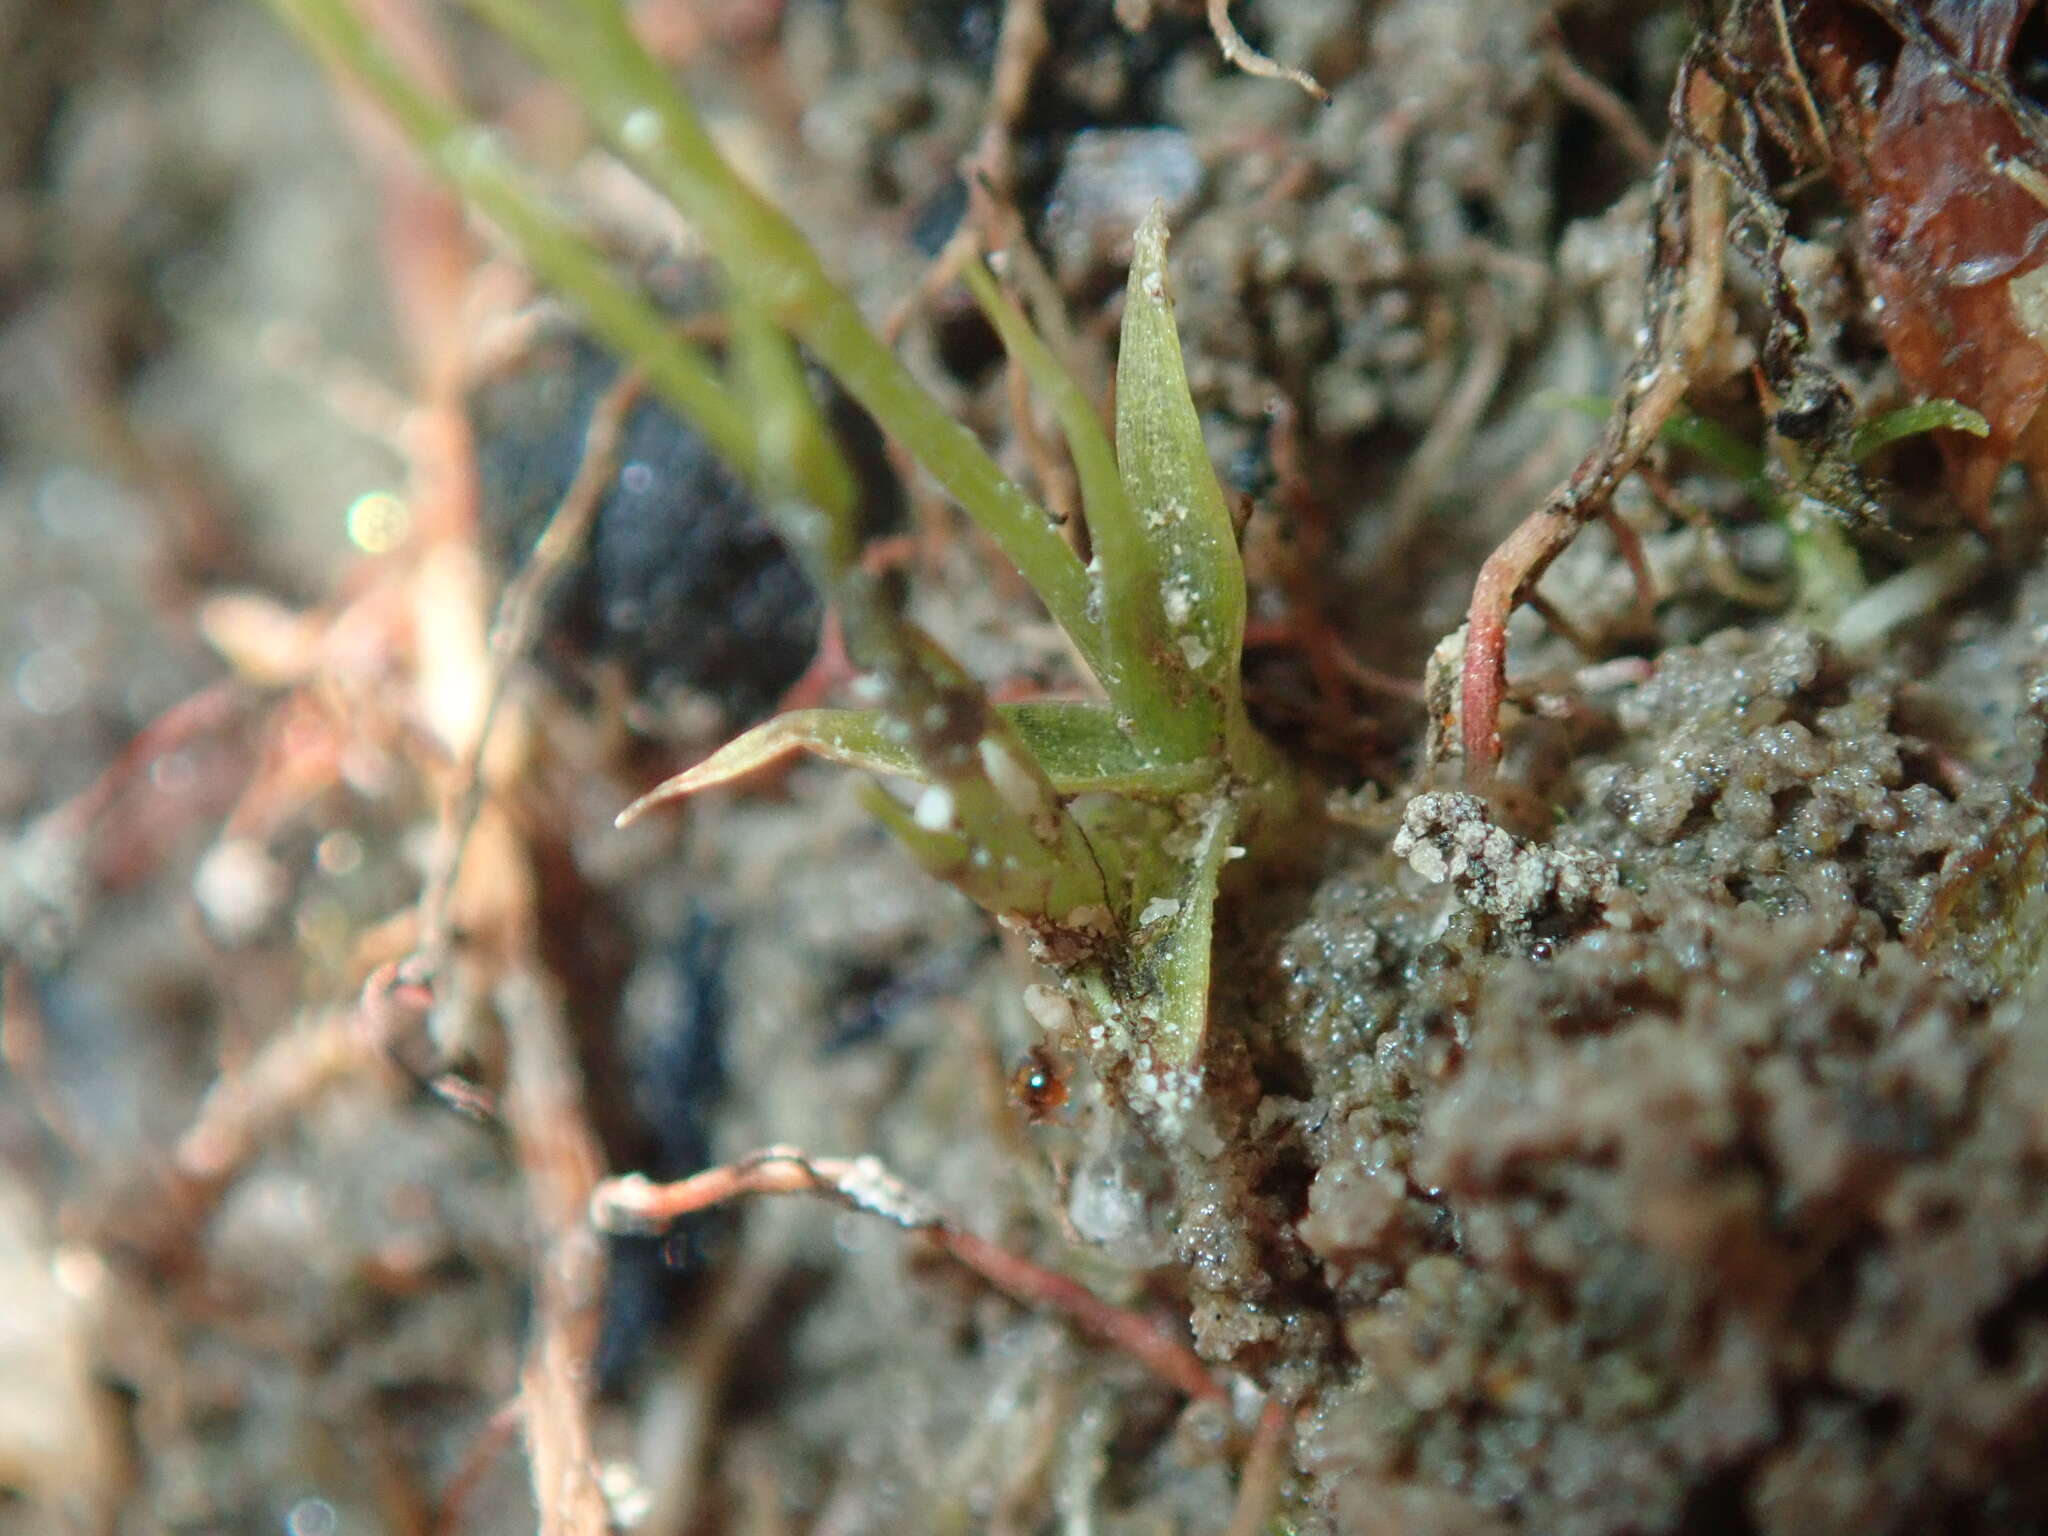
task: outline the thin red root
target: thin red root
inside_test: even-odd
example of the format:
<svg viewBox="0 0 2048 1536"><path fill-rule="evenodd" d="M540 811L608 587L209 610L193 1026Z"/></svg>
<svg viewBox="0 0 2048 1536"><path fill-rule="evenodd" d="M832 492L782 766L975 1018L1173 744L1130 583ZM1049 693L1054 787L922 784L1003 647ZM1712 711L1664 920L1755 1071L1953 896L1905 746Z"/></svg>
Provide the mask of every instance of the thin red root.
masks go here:
<svg viewBox="0 0 2048 1536"><path fill-rule="evenodd" d="M815 1159L793 1148L772 1148L674 1183L656 1185L636 1176L609 1180L598 1187L591 1202L593 1222L605 1230L661 1229L682 1217L747 1194L818 1194L920 1233L1014 1300L1063 1313L1081 1330L1127 1354L1190 1397L1225 1401L1225 1393L1189 1346L1141 1315L1111 1306L1076 1281L1001 1248L944 1220L924 1199L872 1159Z"/></svg>
<svg viewBox="0 0 2048 1536"><path fill-rule="evenodd" d="M1656 606L1659 598L1656 581L1640 532L1610 504L1601 508L1601 516L1615 541L1618 551L1629 569L1635 588L1638 626L1647 630L1654 624Z"/></svg>
<svg viewBox="0 0 2048 1536"><path fill-rule="evenodd" d="M1190 1349L1139 1314L1111 1306L1075 1280L1015 1255L969 1232L942 1225L930 1231L935 1243L1015 1300L1061 1312L1084 1331L1132 1357L1192 1398L1223 1401L1225 1393Z"/></svg>
<svg viewBox="0 0 2048 1536"><path fill-rule="evenodd" d="M1517 601L1569 544L1581 522L1572 512L1548 506L1528 516L1487 558L1475 583L1470 605L1461 680L1461 728L1468 783L1482 787L1490 783L1501 757L1499 713L1506 694L1505 664L1508 618Z"/></svg>
<svg viewBox="0 0 2048 1536"><path fill-rule="evenodd" d="M1268 1397L1259 1419L1240 1479L1238 1500L1226 1536L1258 1536L1267 1531L1286 1470L1286 1452L1293 1420L1293 1403L1276 1392Z"/></svg>

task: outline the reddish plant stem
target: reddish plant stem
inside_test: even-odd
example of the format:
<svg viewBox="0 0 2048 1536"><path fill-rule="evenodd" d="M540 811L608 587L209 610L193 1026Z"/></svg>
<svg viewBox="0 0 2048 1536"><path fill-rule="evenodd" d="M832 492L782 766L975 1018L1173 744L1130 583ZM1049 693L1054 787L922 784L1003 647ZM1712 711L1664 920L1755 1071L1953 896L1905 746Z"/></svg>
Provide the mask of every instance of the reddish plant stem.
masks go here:
<svg viewBox="0 0 2048 1536"><path fill-rule="evenodd" d="M1084 1331L1132 1357L1191 1397L1222 1402L1226 1394L1189 1348L1139 1314L1111 1306L1076 1281L1009 1252L968 1231L941 1224L928 1230L933 1242L1019 1302L1062 1312Z"/></svg>
<svg viewBox="0 0 2048 1536"><path fill-rule="evenodd" d="M1470 599L1462 674L1462 739L1468 780L1481 785L1490 781L1501 754L1499 715L1506 693L1505 667L1508 618L1522 594L1570 544L1582 523L1574 507L1549 506L1529 516L1486 558Z"/></svg>
<svg viewBox="0 0 2048 1536"><path fill-rule="evenodd" d="M794 1148L774 1148L674 1183L656 1185L637 1177L610 1180L598 1188L591 1203L594 1222L605 1230L661 1228L687 1215L747 1194L818 1194L923 1235L1013 1299L1061 1312L1085 1332L1127 1354L1190 1397L1223 1402L1226 1394L1189 1347L1142 1315L1109 1305L1076 1281L956 1227L873 1159L815 1159Z"/></svg>
<svg viewBox="0 0 2048 1536"><path fill-rule="evenodd" d="M1461 668L1461 732L1467 782L1482 792L1491 785L1502 751L1498 717L1506 694L1505 662L1508 620L1513 609L1588 521L1603 513L1616 488L1646 453L1704 362L1720 313L1729 192L1728 176L1704 154L1694 151L1683 209L1671 194L1671 177L1660 178L1648 341L1635 360L1602 438L1547 505L1528 516L1487 559L1474 586ZM1688 65L1674 95L1674 116L1696 143L1714 143L1727 110L1727 94L1703 69Z"/></svg>
<svg viewBox="0 0 2048 1536"><path fill-rule="evenodd" d="M1239 1481L1239 1498L1225 1536L1259 1536L1267 1530L1286 1470L1285 1453L1292 1429L1293 1403L1276 1392L1269 1396L1260 1415Z"/></svg>

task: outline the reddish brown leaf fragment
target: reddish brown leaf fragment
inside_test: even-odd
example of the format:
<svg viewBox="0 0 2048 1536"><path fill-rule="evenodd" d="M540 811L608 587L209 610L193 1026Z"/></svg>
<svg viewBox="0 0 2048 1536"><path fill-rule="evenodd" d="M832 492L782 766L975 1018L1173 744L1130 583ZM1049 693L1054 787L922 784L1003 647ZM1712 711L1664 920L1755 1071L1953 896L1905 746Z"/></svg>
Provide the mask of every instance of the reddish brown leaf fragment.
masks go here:
<svg viewBox="0 0 2048 1536"><path fill-rule="evenodd" d="M2025 279L2048 263L2048 207L2029 189L2048 168L2016 114L2014 95L2001 100L1977 82L2008 77L2015 39L2035 0L1927 0L1902 9L1921 23L1901 38L1870 29L1863 7L1806 6L1789 13L1802 67L1829 124L1831 173L1857 213L1857 244L1883 337L1906 385L1918 396L1953 398L1981 412L1992 429L1983 440L1952 432L1938 434L1953 490L1967 515L1982 524L1997 474L2014 457L2036 458L2027 434L2048 394L2048 358L2041 327L2029 323L2035 304ZM2047 455L2029 469L2048 469Z"/></svg>

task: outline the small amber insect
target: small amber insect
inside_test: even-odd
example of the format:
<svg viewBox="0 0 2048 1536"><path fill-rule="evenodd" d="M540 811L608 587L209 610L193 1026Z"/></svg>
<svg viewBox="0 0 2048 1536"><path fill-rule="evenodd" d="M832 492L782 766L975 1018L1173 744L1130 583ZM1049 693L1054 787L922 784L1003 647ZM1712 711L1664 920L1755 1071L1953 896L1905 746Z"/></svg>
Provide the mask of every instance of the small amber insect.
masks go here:
<svg viewBox="0 0 2048 1536"><path fill-rule="evenodd" d="M1034 1045L1010 1077L1010 1088L1013 1099L1020 1105L1031 1124L1045 1123L1064 1106L1068 1098L1068 1086L1061 1065L1044 1045Z"/></svg>

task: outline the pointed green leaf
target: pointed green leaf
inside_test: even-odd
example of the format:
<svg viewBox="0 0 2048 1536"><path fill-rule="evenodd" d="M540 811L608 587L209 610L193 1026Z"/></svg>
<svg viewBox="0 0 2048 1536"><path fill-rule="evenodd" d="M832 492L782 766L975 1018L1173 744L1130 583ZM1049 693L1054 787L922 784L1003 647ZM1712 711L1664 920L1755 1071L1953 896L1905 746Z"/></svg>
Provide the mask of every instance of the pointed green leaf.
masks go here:
<svg viewBox="0 0 2048 1536"><path fill-rule="evenodd" d="M1926 400L1894 410L1859 424L1852 435L1849 453L1852 460L1860 463L1890 443L1911 435L1942 429L1959 431L1981 438L1989 436L1989 424L1981 414L1951 399L1942 398Z"/></svg>
<svg viewBox="0 0 2048 1536"><path fill-rule="evenodd" d="M722 266L730 288L745 290L829 372L892 439L904 446L1008 556L1091 663L1098 660L1098 632L1088 614L1089 587L1081 564L1045 512L1008 480L968 428L953 418L872 330L853 298L828 276L819 253L789 219L727 161L696 110L634 32L629 7L618 0L585 0L566 21L559 9L525 0L467 0L469 4L571 91L616 152L686 217Z"/></svg>
<svg viewBox="0 0 2048 1536"><path fill-rule="evenodd" d="M1139 1014L1159 1066L1176 1071L1191 1071L1198 1063L1206 1032L1215 901L1221 870L1228 857L1236 817L1234 805L1221 797L1211 805L1171 894L1153 899L1133 915L1137 925L1133 946L1136 995L1124 1005Z"/></svg>
<svg viewBox="0 0 2048 1536"><path fill-rule="evenodd" d="M1164 209L1157 204L1136 233L1124 314L1117 377L1116 451L1130 517L1094 530L1105 625L1113 652L1141 654L1168 680L1169 697L1146 699L1130 710L1139 732L1182 758L1222 751L1227 725L1238 706L1238 678L1245 613L1244 577L1234 529L1211 464L1186 378L1166 282Z"/></svg>
<svg viewBox="0 0 2048 1536"><path fill-rule="evenodd" d="M810 709L785 713L750 729L683 773L673 776L631 803L615 819L621 828L658 806L712 788L724 786L801 752L872 771L919 777L922 773L900 732L892 733L885 717L877 711L841 709Z"/></svg>
<svg viewBox="0 0 2048 1536"><path fill-rule="evenodd" d="M989 913L1011 920L1042 936L1059 927L1084 936L1075 948L1091 947L1109 935L1112 923L1101 875L1092 860L1073 862L1034 856L1037 850L1016 845L993 846L943 822L956 808L944 804L935 813L932 798L948 794L941 786L927 786L912 807L899 803L878 785L870 783L862 797L869 810L900 840L928 873L953 886Z"/></svg>
<svg viewBox="0 0 2048 1536"><path fill-rule="evenodd" d="M801 752L844 765L927 783L930 779L901 730L893 729L880 711L820 708L788 712L750 729L683 773L673 776L629 805L616 819L622 827L655 807L708 789L725 786ZM1039 702L996 706L997 713L1046 773L1059 796L1115 794L1165 801L1203 786L1215 777L1214 763L1158 764L1148 760L1106 706L1077 702Z"/></svg>
<svg viewBox="0 0 2048 1536"><path fill-rule="evenodd" d="M1012 726L1023 745L1044 768L1061 795L1117 794L1147 800L1172 799L1213 781L1219 766L1212 758L1182 763L1157 761L1118 720L1115 710L1098 704L1071 702L1040 702L998 706L998 713Z"/></svg>
<svg viewBox="0 0 2048 1536"><path fill-rule="evenodd" d="M1037 334L1025 316L1008 299L985 264L977 259L964 264L960 275L983 314L996 331L1008 355L1024 369L1034 389L1050 403L1064 435L1081 488L1085 516L1090 530L1104 523L1127 525L1130 517L1113 447L1088 395Z"/></svg>

